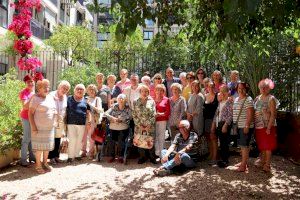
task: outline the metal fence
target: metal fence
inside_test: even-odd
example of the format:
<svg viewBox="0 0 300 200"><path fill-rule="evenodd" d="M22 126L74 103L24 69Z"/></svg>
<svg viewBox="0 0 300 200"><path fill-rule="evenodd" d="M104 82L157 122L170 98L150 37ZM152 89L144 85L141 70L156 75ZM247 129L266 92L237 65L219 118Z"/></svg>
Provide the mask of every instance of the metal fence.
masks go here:
<svg viewBox="0 0 300 200"><path fill-rule="evenodd" d="M195 71L199 66L199 61L191 55L185 55L184 57L178 58L175 51L175 56L159 54L156 52L134 51L126 51L122 52L118 51L101 51L88 54L84 52L80 54L72 55L67 53L61 54L50 51L41 51L35 52L35 56L39 58L43 63L43 67L40 69L45 77L52 83L53 90L59 80L59 74L65 69L74 65L90 66L94 65L98 67L100 73L102 69L115 74L118 78L118 73L120 69L125 68L130 72L134 72L141 75L146 71L149 71L151 75L160 72L164 74L167 64L171 64L176 73L177 77L181 71ZM284 103L283 110L300 113L300 74L294 83L278 87L275 88L277 94L283 92L286 94L284 98L279 100ZM0 74L4 74L8 72L10 67L16 67L16 63L19 57L17 56L10 55L4 52L0 52ZM226 80L228 80L229 73L226 69L219 66L212 62L204 64L207 74L211 74L216 68L226 75ZM286 71L283 70L280 80L274 80L279 83L279 82L289 77ZM27 72L18 70L17 69L18 77L21 80ZM274 67L280 67L279 65Z"/></svg>

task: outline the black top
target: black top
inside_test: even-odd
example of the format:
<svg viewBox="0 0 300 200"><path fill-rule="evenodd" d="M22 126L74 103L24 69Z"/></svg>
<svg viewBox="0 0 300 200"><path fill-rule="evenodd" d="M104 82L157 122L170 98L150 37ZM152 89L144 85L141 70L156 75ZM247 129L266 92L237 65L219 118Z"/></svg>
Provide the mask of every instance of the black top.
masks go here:
<svg viewBox="0 0 300 200"><path fill-rule="evenodd" d="M81 125L85 125L86 121L86 118L87 110L90 110L90 106L87 103L86 98L84 98L79 102L76 101L73 96L69 96L67 100L67 108L66 112L67 118L67 124Z"/></svg>
<svg viewBox="0 0 300 200"><path fill-rule="evenodd" d="M214 100L210 103L207 104L205 100L204 105L204 110L203 115L204 119L213 119L217 108L218 106L217 94L216 93Z"/></svg>

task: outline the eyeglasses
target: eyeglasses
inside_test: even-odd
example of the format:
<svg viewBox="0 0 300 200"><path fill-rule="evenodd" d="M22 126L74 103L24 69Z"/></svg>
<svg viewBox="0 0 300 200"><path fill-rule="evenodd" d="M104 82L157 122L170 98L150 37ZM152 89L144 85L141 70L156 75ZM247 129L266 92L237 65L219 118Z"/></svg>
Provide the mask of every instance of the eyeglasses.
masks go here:
<svg viewBox="0 0 300 200"><path fill-rule="evenodd" d="M154 78L157 80L161 80L163 78L158 77Z"/></svg>
<svg viewBox="0 0 300 200"><path fill-rule="evenodd" d="M85 90L82 88L76 88L76 90Z"/></svg>

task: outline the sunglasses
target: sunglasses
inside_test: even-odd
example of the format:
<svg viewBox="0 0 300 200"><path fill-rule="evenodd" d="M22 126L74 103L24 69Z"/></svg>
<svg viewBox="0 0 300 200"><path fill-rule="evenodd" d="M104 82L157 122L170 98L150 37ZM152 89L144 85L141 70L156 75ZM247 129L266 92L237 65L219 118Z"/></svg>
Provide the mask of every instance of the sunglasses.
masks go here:
<svg viewBox="0 0 300 200"><path fill-rule="evenodd" d="M158 77L154 78L157 80L161 80L163 78Z"/></svg>
<svg viewBox="0 0 300 200"><path fill-rule="evenodd" d="M201 72L196 73L199 74L203 75L205 73Z"/></svg>
<svg viewBox="0 0 300 200"><path fill-rule="evenodd" d="M190 79L196 79L193 77L189 77L185 78L189 80Z"/></svg>

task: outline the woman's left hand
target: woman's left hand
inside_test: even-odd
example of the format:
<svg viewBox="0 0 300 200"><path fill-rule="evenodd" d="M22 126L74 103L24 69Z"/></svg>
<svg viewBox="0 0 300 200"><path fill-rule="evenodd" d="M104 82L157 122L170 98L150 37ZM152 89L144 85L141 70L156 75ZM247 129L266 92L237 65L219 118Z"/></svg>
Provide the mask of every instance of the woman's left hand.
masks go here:
<svg viewBox="0 0 300 200"><path fill-rule="evenodd" d="M244 127L243 132L244 134L248 134L249 132L249 127Z"/></svg>
<svg viewBox="0 0 300 200"><path fill-rule="evenodd" d="M271 133L269 128L266 129L266 134L269 135Z"/></svg>

